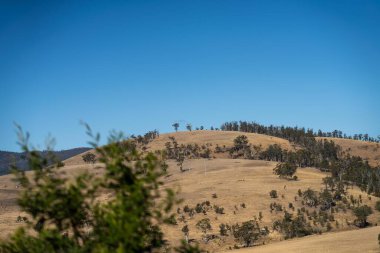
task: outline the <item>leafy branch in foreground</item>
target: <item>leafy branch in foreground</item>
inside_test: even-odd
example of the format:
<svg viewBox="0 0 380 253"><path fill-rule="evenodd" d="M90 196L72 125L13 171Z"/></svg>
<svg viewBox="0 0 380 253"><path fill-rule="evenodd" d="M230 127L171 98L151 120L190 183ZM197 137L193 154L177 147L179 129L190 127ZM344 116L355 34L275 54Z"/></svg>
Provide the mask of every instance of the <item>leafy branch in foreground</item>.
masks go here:
<svg viewBox="0 0 380 253"><path fill-rule="evenodd" d="M105 171L101 176L96 176L88 171L82 173L74 177L66 175L61 168L61 163L55 161L54 166L47 166L54 157L41 157L38 152L30 150L28 140L30 134L25 134L19 127L19 139L23 150L27 155L28 164L32 172L28 173L14 168L15 180L22 186L23 190L18 200L21 210L27 213L30 218L27 227L18 229L9 239L0 242L0 252L77 252L156 252L165 245L160 226L167 223L172 217L172 206L178 202L173 191L168 189L162 194L160 177L165 173L161 168L163 162L159 160L151 153L144 154L138 151L132 140L124 140L123 135L115 132L110 135L107 145L100 147L98 144L100 137L93 134L90 128L86 125L88 135L94 139L92 143L98 156L98 161L104 165ZM174 250L178 252L201 252L197 247L184 243ZM103 193L107 193L110 199L106 201L99 201Z"/></svg>

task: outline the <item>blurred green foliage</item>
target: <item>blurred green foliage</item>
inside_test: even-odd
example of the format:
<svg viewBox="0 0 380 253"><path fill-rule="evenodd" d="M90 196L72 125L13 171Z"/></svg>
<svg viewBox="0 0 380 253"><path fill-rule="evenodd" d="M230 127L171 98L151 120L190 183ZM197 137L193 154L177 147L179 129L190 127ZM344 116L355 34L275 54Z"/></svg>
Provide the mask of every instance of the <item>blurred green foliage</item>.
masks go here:
<svg viewBox="0 0 380 253"><path fill-rule="evenodd" d="M56 160L53 166L47 166L55 157L49 156L41 157L38 152L32 150L29 145L29 134L25 134L20 127L18 132L21 148L25 151L29 166L32 172L27 174L23 171L14 168L15 179L23 189L18 200L19 207L30 216L26 227L20 228L7 239L0 242L0 252L14 253L67 252L97 252L101 253L114 252L122 253L131 252L153 252L170 251L169 246L165 244L160 226L172 219L172 206L178 202L172 189L159 190L162 184L161 177L165 172L165 164L151 153L143 153L138 150L132 140L126 140L122 134L114 132L110 134L107 145L98 146L100 135L94 135L87 124L87 133L92 139L91 144L96 150L98 161L104 165L104 172L98 173L91 171L81 172L74 176L68 176L61 168L63 164ZM174 250L178 252L200 252L198 247L183 242L180 246ZM110 197L105 201L100 201L100 197L105 193Z"/></svg>

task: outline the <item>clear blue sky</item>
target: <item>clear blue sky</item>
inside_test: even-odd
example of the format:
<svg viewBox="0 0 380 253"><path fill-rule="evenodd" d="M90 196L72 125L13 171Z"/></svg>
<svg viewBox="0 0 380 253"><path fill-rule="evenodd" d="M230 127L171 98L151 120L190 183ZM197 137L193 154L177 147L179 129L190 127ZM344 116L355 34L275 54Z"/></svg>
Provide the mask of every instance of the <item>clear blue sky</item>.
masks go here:
<svg viewBox="0 0 380 253"><path fill-rule="evenodd" d="M196 126L219 126L223 121L238 120L250 120L265 124L279 124L305 126L328 131L338 129L350 134L359 132L377 136L380 132L380 1L266 1L221 1L71 1L0 1L0 150L18 150L13 122L17 122L32 134L33 143L43 146L44 138L50 133L57 138L57 150L86 145L87 138L79 121L84 120L104 136L112 129L139 134L154 129L164 132L172 131L171 125L174 121L189 122Z"/></svg>

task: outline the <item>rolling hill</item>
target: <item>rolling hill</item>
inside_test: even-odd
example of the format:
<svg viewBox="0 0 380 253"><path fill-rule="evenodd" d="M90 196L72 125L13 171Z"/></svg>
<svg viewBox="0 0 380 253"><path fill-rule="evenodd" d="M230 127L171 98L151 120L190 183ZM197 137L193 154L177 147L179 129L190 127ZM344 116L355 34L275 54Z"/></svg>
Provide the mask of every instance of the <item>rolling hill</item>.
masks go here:
<svg viewBox="0 0 380 253"><path fill-rule="evenodd" d="M250 133L246 133L235 131L221 131L199 130L197 131L185 131L161 134L160 136L148 144L148 150L161 150L165 149L165 143L170 141L170 137L174 137L179 144L196 144L201 146L203 145L210 144L210 150L214 151L217 145L221 147L225 146L229 147L233 146L233 141L237 136L242 135L247 136L249 143L257 146L261 145L263 149L267 148L270 145L276 144L287 150L294 150L298 147L287 140L280 138L262 134ZM372 166L376 166L380 164L380 143L369 142L357 140L337 138L316 137L317 140L323 139L330 140L341 146L343 151L355 156L359 156L367 160ZM66 159L65 163L70 164L74 164L83 163L81 155ZM213 152L213 156L217 158L229 158L228 154L217 154Z"/></svg>
<svg viewBox="0 0 380 253"><path fill-rule="evenodd" d="M273 222L283 218L285 209L295 217L297 210L304 208L306 213L311 213L317 209L305 206L299 195L299 191L304 192L309 189L320 191L326 187L322 184L322 179L329 175L314 168L299 168L296 174L299 180L284 180L273 174L273 169L277 163L269 161L240 159L230 159L227 154L219 154L212 152L212 159L185 159L184 166L189 170L185 172L180 171L175 161L168 161L168 174L164 179L163 189L170 188L180 190L178 195L183 201L173 210L177 210L177 225L163 227L166 238L171 244L175 245L184 237L181 230L185 224L189 226L189 238L200 243L203 248L211 252L229 251L235 247L236 242L232 236L219 236L219 225L224 224L232 225L260 218L260 227L268 227L270 233L263 239L258 241L254 247L237 250L236 252L303 252L308 249L318 252L357 252L357 249L362 249L366 252L375 252L377 243L377 235L380 231L377 226L371 228L359 230L353 225L355 219L351 210L341 211L334 213L334 220L329 222L331 226L329 233L320 225L316 225L322 230L322 235L313 235L295 239L283 241L282 235L277 231L272 230ZM162 150L173 135L179 144L188 144L209 145L212 151L217 146L232 146L234 138L243 134L247 136L250 143L260 145L264 148L272 144L277 144L286 149L293 150L294 146L286 140L261 134L215 131L194 131L163 134L149 143L148 150ZM11 179L11 175L0 176L0 237L5 237L17 227L23 225L15 221L18 215L24 215L18 208L16 202L17 195L20 189ZM81 153L64 161L65 165L63 169L68 176L73 176L85 170L89 170L95 173L102 173L102 165L98 163L94 165L84 163ZM366 149L360 147L364 142L349 140L349 141L338 139L353 155L361 154L366 156L372 163L380 152L372 146ZM374 208L376 202L379 198L365 194L356 187L349 187L348 196L352 195L352 199L361 199L362 203ZM203 240L203 234L197 227L197 222L205 218L210 218L211 229L208 233L216 237L207 242ZM186 206L194 208L199 204L209 202L206 213L196 212L191 217L184 211ZM369 222L375 226L380 220L380 213L376 211L369 216ZM269 195L270 190L277 190L278 198L273 199ZM282 207L281 211L269 208L274 202ZM215 213L215 206L223 209L222 213ZM109 196L105 195L100 198L105 201ZM342 243L343 247L333 247ZM95 169L98 165L101 169ZM294 209L289 206L290 202Z"/></svg>

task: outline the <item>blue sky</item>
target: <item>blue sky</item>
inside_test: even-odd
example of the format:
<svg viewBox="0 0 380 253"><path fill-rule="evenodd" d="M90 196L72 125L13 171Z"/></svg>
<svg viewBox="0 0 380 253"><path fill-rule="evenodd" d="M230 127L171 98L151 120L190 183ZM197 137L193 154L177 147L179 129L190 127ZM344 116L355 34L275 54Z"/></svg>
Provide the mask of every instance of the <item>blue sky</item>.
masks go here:
<svg viewBox="0 0 380 253"><path fill-rule="evenodd" d="M380 134L380 1L144 1L0 1L0 149L17 151L14 121L31 133L33 143L42 146L48 133L57 138L57 149L85 146L87 139L79 120L85 121L104 136L112 129L139 134L154 129L164 132L172 131L171 125L174 121L189 122L196 126L218 126L226 120L247 120L267 124L279 124L304 126L328 131L338 129L350 134L361 132L376 136Z"/></svg>

